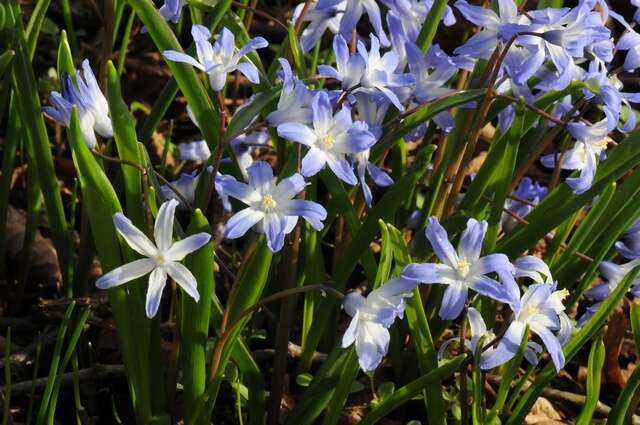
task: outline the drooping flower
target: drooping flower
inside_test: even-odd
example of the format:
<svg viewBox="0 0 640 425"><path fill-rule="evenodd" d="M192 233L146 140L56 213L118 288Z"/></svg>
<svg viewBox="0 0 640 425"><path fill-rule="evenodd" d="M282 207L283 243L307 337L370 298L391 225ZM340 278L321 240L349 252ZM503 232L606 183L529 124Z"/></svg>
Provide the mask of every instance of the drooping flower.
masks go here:
<svg viewBox="0 0 640 425"><path fill-rule="evenodd" d="M595 285L584 292L585 297L598 301L588 308L578 321L577 327L582 327L595 313L600 307L602 303L618 286L623 279L636 267L640 264L640 259L635 259L623 264L617 264L610 261L602 261L600 264L600 271L605 281ZM640 297L640 276L636 276L632 285L629 291L633 297Z"/></svg>
<svg viewBox="0 0 640 425"><path fill-rule="evenodd" d="M310 148L303 158L301 172L304 176L312 176L316 174L327 165L337 177L349 184L354 185L358 182L346 155L354 154L365 150L372 146L376 141L373 135L368 131L367 126L364 122L352 120L350 107L344 105L334 114L327 93L321 91L315 95L312 103L313 117L313 127L295 122L281 124L277 128L279 136L302 144Z"/></svg>
<svg viewBox="0 0 640 425"><path fill-rule="evenodd" d="M314 1L310 3L308 10L302 20L309 23L304 29L300 37L300 44L301 50L305 53L309 52L320 40L327 29L334 34L338 33L347 2L343 0L330 6L320 9L318 7L318 2ZM292 21L295 25L306 3L300 3L293 11Z"/></svg>
<svg viewBox="0 0 640 425"><path fill-rule="evenodd" d="M501 284L486 275L495 272L501 275L513 276L515 270L506 255L498 253L480 257L488 222L469 219L466 228L461 237L457 251L449 241L446 230L441 226L436 217L430 217L426 229L426 236L441 263L416 263L408 265L401 274L403 278L428 284L440 283L447 285L439 312L440 317L445 320L452 320L458 317L462 311L468 296L468 290L472 289L481 294L503 302L509 298Z"/></svg>
<svg viewBox="0 0 640 425"><path fill-rule="evenodd" d="M186 0L165 0L163 5L159 9L160 14L165 20L176 24L180 18L182 9L186 4Z"/></svg>
<svg viewBox="0 0 640 425"><path fill-rule="evenodd" d="M564 336L571 332L571 323L566 315L562 301L568 294L568 290L555 291L555 284L541 283L531 285L521 299L514 299L510 304L513 311L513 318L504 335L493 352L481 360L481 369L491 369L508 361L517 354L527 326L531 332L539 336L550 355L555 367L558 372L563 368L565 361L562 345L567 340Z"/></svg>
<svg viewBox="0 0 640 425"><path fill-rule="evenodd" d="M82 63L82 73L77 69L75 81L68 75L64 74L61 77L61 93L53 90L50 95L50 99L53 106L43 108L44 113L66 126L70 125L72 106L76 106L81 129L86 143L91 150L97 145L95 133L107 138L113 136L113 130L107 101L100 89L90 65L89 61L85 59Z"/></svg>
<svg viewBox="0 0 640 425"><path fill-rule="evenodd" d="M468 307L467 316L470 328L470 338L465 340L464 345L473 355L477 352L479 343L482 342L482 346L480 356L481 360L489 358L496 351L496 346L485 347L496 339L496 335L493 329L488 329L482 315L474 307ZM534 341L529 341L525 349L524 356L531 364L538 364L538 359L537 354L542 353L542 347ZM459 340L459 338L450 338L442 343L438 351L438 357L442 359L446 350L450 344Z"/></svg>
<svg viewBox="0 0 640 425"><path fill-rule="evenodd" d="M623 65L623 69L628 72L632 72L640 67L640 34L631 29L619 38L616 44L616 49L621 50L626 50L627 54Z"/></svg>
<svg viewBox="0 0 640 425"><path fill-rule="evenodd" d="M326 218L327 212L320 204L312 201L293 198L305 188L306 184L302 176L297 173L278 182L274 179L272 167L264 161L255 161L248 170L248 184L238 181L232 176L223 176L219 180L222 190L226 195L239 200L249 206L231 217L224 226L224 234L226 238L233 239L243 236L252 226L257 225L256 230L261 233L265 233L269 248L274 252L280 251L284 244L284 237L293 230L300 216L310 223L313 228L319 231L324 227L322 221Z"/></svg>
<svg viewBox="0 0 640 425"><path fill-rule="evenodd" d="M565 182L573 189L575 193L580 194L588 190L591 186L596 173L597 161L604 153L611 139L607 136L610 130L608 122L606 119L590 126L580 122L572 122L567 125L567 130L576 140L574 147L568 150L562 159L561 168L571 170L580 170L580 177L568 177ZM554 168L556 161L560 159L560 154L550 154L542 157L541 162L545 167Z"/></svg>
<svg viewBox="0 0 640 425"><path fill-rule="evenodd" d="M167 185L159 186L164 198L168 200L173 199L180 203L179 207L184 209L188 208L183 203L179 196L175 193L174 189L178 191L181 196L189 203L189 206L193 207L195 200L196 190L201 178L209 178L213 170L213 166L210 166L199 172L195 170L190 173L181 173L178 179L170 182L173 189ZM215 190L221 201L225 211L231 211L231 205L228 196L225 195L219 183L220 172L214 182Z"/></svg>
<svg viewBox="0 0 640 425"><path fill-rule="evenodd" d="M209 41L211 34L207 28L201 25L194 25L191 32L197 51L197 59L182 52L170 50L163 52L163 56L168 60L190 64L208 74L211 88L215 91L220 91L225 87L227 74L236 70L243 74L251 83L255 84L259 83L259 75L258 70L252 62L240 62L249 52L268 46L268 42L262 37L253 38L244 46L239 49L235 48L235 36L227 28L223 28L219 37L213 44Z"/></svg>
<svg viewBox="0 0 640 425"><path fill-rule="evenodd" d="M615 243L615 246L618 252L626 258L632 260L640 258L640 218L633 223L633 224L624 234L622 240Z"/></svg>
<svg viewBox="0 0 640 425"><path fill-rule="evenodd" d="M190 271L179 262L188 254L197 250L210 241L210 235L204 232L189 236L173 244L173 229L175 209L178 205L177 200L169 200L160 206L154 228L155 244L125 216L121 213L114 214L113 221L118 232L132 249L145 257L119 267L100 277L96 282L96 286L101 289L108 289L121 285L150 273L145 309L147 317L151 318L156 315L168 275L190 296L197 302L199 298L196 280Z"/></svg>
<svg viewBox="0 0 640 425"><path fill-rule="evenodd" d="M343 302L344 310L352 319L342 338L342 347L346 348L355 343L359 363L362 370L368 372L374 370L381 362L387 352L390 339L388 328L392 325L396 318L403 318L405 306L404 298L412 296L408 292L415 288L418 283L400 278L395 278L375 289L366 297L356 292L352 292L346 295Z"/></svg>

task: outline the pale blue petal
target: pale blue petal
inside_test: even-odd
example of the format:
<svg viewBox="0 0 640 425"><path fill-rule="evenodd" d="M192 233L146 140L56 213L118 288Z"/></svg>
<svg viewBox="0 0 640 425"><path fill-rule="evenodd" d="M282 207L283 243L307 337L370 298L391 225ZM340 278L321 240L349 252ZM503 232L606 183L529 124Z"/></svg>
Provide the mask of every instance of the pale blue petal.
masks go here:
<svg viewBox="0 0 640 425"><path fill-rule="evenodd" d="M482 357L480 364L482 369L491 369L505 363L513 358L517 353L523 338L525 329L523 324L519 322L512 322L509 326L503 337L496 348L491 354Z"/></svg>
<svg viewBox="0 0 640 425"><path fill-rule="evenodd" d="M326 219L327 212L323 206L315 202L306 200L292 200L288 205L286 209L283 213L289 216L302 216L311 224L314 229L318 231L322 230L324 226L322 221Z"/></svg>
<svg viewBox="0 0 640 425"><path fill-rule="evenodd" d="M107 289L115 287L136 279L147 274L156 267L155 263L152 259L144 258L143 259L139 259L116 268L105 274L96 280L96 287L100 289Z"/></svg>
<svg viewBox="0 0 640 425"><path fill-rule="evenodd" d="M297 142L303 144L307 146L311 146L315 142L317 138L314 132L310 128L303 124L299 123L285 123L277 126L277 131L279 136L285 139Z"/></svg>
<svg viewBox="0 0 640 425"><path fill-rule="evenodd" d="M428 223L425 232L427 238L431 244L434 252L441 262L445 263L451 267L456 268L458 263L458 257L451 243L449 242L447 232L440 224L437 217L433 216L428 219Z"/></svg>
<svg viewBox="0 0 640 425"><path fill-rule="evenodd" d="M200 296L197 287L197 281L191 272L183 265L177 262L170 262L164 266L164 267L169 275L189 296L193 298L195 302L199 302Z"/></svg>
<svg viewBox="0 0 640 425"><path fill-rule="evenodd" d="M453 284L456 280L456 274L454 270L446 264L426 263L412 263L405 267L401 274L402 278L428 284L438 283L445 284Z"/></svg>
<svg viewBox="0 0 640 425"><path fill-rule="evenodd" d="M233 66L228 69L229 72L237 70L243 74L251 83L256 84L260 82L258 70L254 64L249 62L243 62Z"/></svg>
<svg viewBox="0 0 640 425"><path fill-rule="evenodd" d="M204 65L200 63L194 58L182 52L175 51L171 50L163 51L163 56L167 59L176 62L180 62L189 64L203 71L205 70Z"/></svg>
<svg viewBox="0 0 640 425"><path fill-rule="evenodd" d="M264 214L264 228L268 246L272 252L277 252L281 250L284 244L284 228L286 224L284 219L285 218L273 213Z"/></svg>
<svg viewBox="0 0 640 425"><path fill-rule="evenodd" d="M125 216L121 213L117 213L113 215L113 221L116 228L131 248L140 254L147 257L152 257L156 255L158 251L156 247L149 239L146 235L133 225L133 223Z"/></svg>
<svg viewBox="0 0 640 425"><path fill-rule="evenodd" d="M246 208L233 215L226 223L224 227L224 237L230 239L234 239L242 236L254 225L264 218L264 213L250 208Z"/></svg>
<svg viewBox="0 0 640 425"><path fill-rule="evenodd" d="M187 237L173 244L166 254L167 258L171 261L180 261L187 255L199 249L208 243L211 238L211 235L207 233L202 232Z"/></svg>
<svg viewBox="0 0 640 425"><path fill-rule="evenodd" d="M565 359L561 344L558 339L551 331L544 327L540 326L536 326L533 322L530 326L531 326L531 330L537 334L542 340L545 346L551 357L557 372L558 372L563 368L565 363Z"/></svg>
<svg viewBox="0 0 640 425"><path fill-rule="evenodd" d="M165 270L160 266L152 271L149 278L149 283L146 297L145 310L148 318L153 318L157 313L161 300L163 290L166 284L167 274Z"/></svg>
<svg viewBox="0 0 640 425"><path fill-rule="evenodd" d="M312 147L304 157L303 157L301 165L301 172L303 176L308 177L315 175L322 169L323 169L327 161L326 155L322 150Z"/></svg>
<svg viewBox="0 0 640 425"><path fill-rule="evenodd" d="M455 283L448 286L444 293L440 310L439 311L439 316L444 320L452 320L458 317L461 313L467 300L468 290L466 286L458 283Z"/></svg>
<svg viewBox="0 0 640 425"><path fill-rule="evenodd" d="M173 239L173 229L175 210L179 203L176 199L172 199L165 202L159 208L154 227L154 238L159 251L166 252L171 246Z"/></svg>

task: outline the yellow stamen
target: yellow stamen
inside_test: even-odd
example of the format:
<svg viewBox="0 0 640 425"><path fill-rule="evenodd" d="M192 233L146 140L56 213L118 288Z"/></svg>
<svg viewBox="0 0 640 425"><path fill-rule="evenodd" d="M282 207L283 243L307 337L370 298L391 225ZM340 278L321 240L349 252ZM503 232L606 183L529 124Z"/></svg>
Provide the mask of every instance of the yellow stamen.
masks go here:
<svg viewBox="0 0 640 425"><path fill-rule="evenodd" d="M319 141L320 147L325 150L327 150L332 149L335 143L335 139L332 135L328 134L323 136L319 139Z"/></svg>
<svg viewBox="0 0 640 425"><path fill-rule="evenodd" d="M266 210L275 208L277 206L277 202L275 201L271 195L267 194L266 196L265 194L262 200L262 208Z"/></svg>
<svg viewBox="0 0 640 425"><path fill-rule="evenodd" d="M469 262L464 258L462 258L458 260L458 268L459 272L463 275L465 275L469 272L470 266Z"/></svg>

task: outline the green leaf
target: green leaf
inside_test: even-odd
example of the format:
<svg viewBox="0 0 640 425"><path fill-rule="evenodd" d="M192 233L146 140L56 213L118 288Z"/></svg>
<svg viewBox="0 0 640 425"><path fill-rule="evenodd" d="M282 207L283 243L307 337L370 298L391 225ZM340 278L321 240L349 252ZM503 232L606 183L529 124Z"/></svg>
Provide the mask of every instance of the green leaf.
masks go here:
<svg viewBox="0 0 640 425"><path fill-rule="evenodd" d="M581 347L589 341L598 331L629 289L633 283L635 278L640 270L640 267L636 267L621 281L616 289L604 300L599 308L590 320L576 332L563 348L566 364L577 354ZM539 373L535 380L527 390L520 398L507 421L505 425L514 425L523 423L525 417L545 387L547 387L556 374L555 366L550 362Z"/></svg>
<svg viewBox="0 0 640 425"><path fill-rule="evenodd" d="M214 257L213 242L209 241L205 246L187 256L184 263L194 276L198 285L198 291L201 295L200 300L197 302L183 292L182 297L181 343L181 354L185 404L184 413L186 422L190 422L198 399L204 394L207 373L206 366L206 350L211 310L211 297L208 295L214 293ZM203 232L212 233L207 220L200 210L197 209L186 232L190 235ZM195 423L199 425L209 423L203 419Z"/></svg>
<svg viewBox="0 0 640 425"><path fill-rule="evenodd" d="M592 343L588 360L586 390L586 400L576 421L576 425L589 425L596 408L599 399L602 369L605 359L605 346L601 337L597 337Z"/></svg>
<svg viewBox="0 0 640 425"><path fill-rule="evenodd" d="M59 79L65 73L71 77L75 82L75 68L73 58L70 47L68 42L67 37L66 31L63 30L60 35L60 40L58 48L57 61L57 70Z"/></svg>
<svg viewBox="0 0 640 425"><path fill-rule="evenodd" d="M389 413L398 408L418 394L428 385L439 383L453 374L460 366L467 356L463 354L451 360L445 362L439 367L433 370L408 384L400 388L382 402L359 422L360 425L371 425L386 417Z"/></svg>
<svg viewBox="0 0 640 425"><path fill-rule="evenodd" d="M447 7L447 0L435 0L432 5L419 33L416 43L424 53L429 49L437 30L441 19Z"/></svg>
<svg viewBox="0 0 640 425"><path fill-rule="evenodd" d="M52 236L62 273L63 282L65 286L71 285L72 249L68 228L50 146L41 108L35 76L30 62L27 44L20 17L12 16L15 27L16 47L16 55L13 61L12 86L15 93L20 93L15 98L20 114L20 119L26 131L24 141L27 152L33 154L49 220Z"/></svg>
<svg viewBox="0 0 640 425"><path fill-rule="evenodd" d="M120 79L116 69L110 60L107 64L107 81L109 110L119 158L125 161L140 165L142 161L138 147L135 124L127 106L124 102L121 95ZM121 168L124 179L124 189L127 211L127 215L137 227L144 229L146 225L146 215L143 205L143 194L140 171L133 166L122 163Z"/></svg>
<svg viewBox="0 0 640 425"><path fill-rule="evenodd" d="M12 61L15 55L15 51L13 50L7 50L1 55L0 56L0 78L2 78L3 77L5 72L9 69Z"/></svg>
<svg viewBox="0 0 640 425"><path fill-rule="evenodd" d="M75 106L72 111L70 125L67 132L73 159L80 183L84 203L93 207L86 209L96 248L104 272L111 271L122 264L119 239L112 221L113 214L122 211L118 198L108 178L85 144ZM148 376L143 376L145 368L138 357L139 353L148 354L148 348L143 345L145 340L139 336L140 326L130 326L145 318L133 316L133 309L129 308L129 297L125 286L119 286L108 290L108 294L118 332L119 341L124 360L131 392L135 396L132 401L138 420L148 421L151 416Z"/></svg>
<svg viewBox="0 0 640 425"><path fill-rule="evenodd" d="M634 413L636 402L637 404L638 390L640 387L640 367L636 366L633 372L627 381L616 402L609 413L606 424L611 425L622 425L631 423L631 417Z"/></svg>

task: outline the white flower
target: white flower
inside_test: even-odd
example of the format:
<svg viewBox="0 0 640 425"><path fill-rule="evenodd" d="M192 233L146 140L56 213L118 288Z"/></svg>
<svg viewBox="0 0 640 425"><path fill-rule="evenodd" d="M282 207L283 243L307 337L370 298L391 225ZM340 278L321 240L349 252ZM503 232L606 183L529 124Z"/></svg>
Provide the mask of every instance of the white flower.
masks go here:
<svg viewBox="0 0 640 425"><path fill-rule="evenodd" d="M199 295L195 278L185 266L179 263L186 255L197 250L210 241L210 235L204 232L193 235L174 243L172 241L174 217L175 210L179 203L175 200L171 200L161 204L154 227L155 244L127 218L121 213L114 214L113 221L116 228L131 248L145 257L119 267L100 277L96 282L96 286L101 289L107 289L115 287L150 273L146 302L146 315L150 318L154 317L157 312L168 274L189 295L198 303Z"/></svg>
<svg viewBox="0 0 640 425"><path fill-rule="evenodd" d="M344 297L343 305L346 313L350 315L352 319L342 338L342 346L346 348L355 342L360 367L366 372L373 370L379 365L387 351L390 338L388 329L398 316L402 319L405 307L404 298L412 296L406 292L416 287L418 283L400 278L395 278L373 291L366 298L356 292L349 293Z"/></svg>

